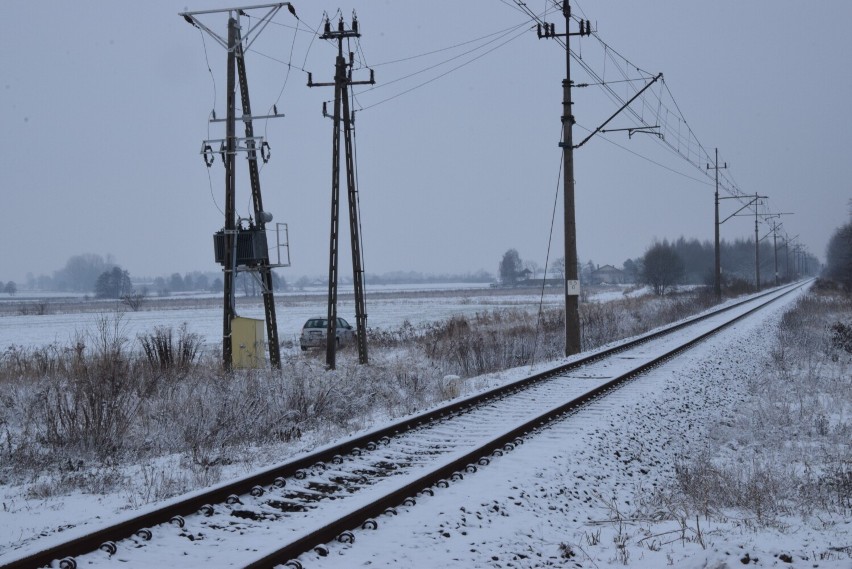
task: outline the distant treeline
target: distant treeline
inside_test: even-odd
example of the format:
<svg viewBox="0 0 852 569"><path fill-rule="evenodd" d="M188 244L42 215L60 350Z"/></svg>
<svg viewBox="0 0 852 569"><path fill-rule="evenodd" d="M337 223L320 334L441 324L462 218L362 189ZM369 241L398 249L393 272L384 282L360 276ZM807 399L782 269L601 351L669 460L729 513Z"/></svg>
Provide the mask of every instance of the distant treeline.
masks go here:
<svg viewBox="0 0 852 569"><path fill-rule="evenodd" d="M682 236L674 241L663 240L662 244L672 248L682 260L684 267L683 284L712 284L715 260L714 243L695 239L688 239ZM732 241L720 241L721 272L724 277L741 279L753 282L755 274L755 239L739 239ZM759 251L761 282L770 282L774 280L775 270L775 250L771 236L760 242ZM785 249L783 240L779 239L777 253L777 267L779 275L782 279L796 272L796 263L794 253L791 249ZM633 263L642 263L642 258L633 260ZM816 265L816 259L812 257L811 261Z"/></svg>

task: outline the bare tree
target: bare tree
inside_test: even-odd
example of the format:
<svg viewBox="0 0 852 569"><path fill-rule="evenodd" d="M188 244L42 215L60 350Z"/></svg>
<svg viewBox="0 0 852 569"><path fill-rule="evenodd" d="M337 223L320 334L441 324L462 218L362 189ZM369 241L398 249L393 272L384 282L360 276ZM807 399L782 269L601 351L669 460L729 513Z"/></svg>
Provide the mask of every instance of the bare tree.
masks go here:
<svg viewBox="0 0 852 569"><path fill-rule="evenodd" d="M122 303L133 311L135 312L139 310L147 297L147 288L144 288L140 291L132 291L123 295L121 298Z"/></svg>
<svg viewBox="0 0 852 569"><path fill-rule="evenodd" d="M565 275L565 260L564 256L555 260L552 264L551 270L553 274L553 276L560 279L564 279Z"/></svg>
<svg viewBox="0 0 852 569"><path fill-rule="evenodd" d="M540 269L540 265L534 261L529 260L524 262L524 268L530 271L532 275L532 278L536 278L538 273Z"/></svg>
<svg viewBox="0 0 852 569"><path fill-rule="evenodd" d="M675 250L665 242L652 245L645 254L641 275L642 282L651 286L655 294L662 296L682 279L684 272L684 264Z"/></svg>

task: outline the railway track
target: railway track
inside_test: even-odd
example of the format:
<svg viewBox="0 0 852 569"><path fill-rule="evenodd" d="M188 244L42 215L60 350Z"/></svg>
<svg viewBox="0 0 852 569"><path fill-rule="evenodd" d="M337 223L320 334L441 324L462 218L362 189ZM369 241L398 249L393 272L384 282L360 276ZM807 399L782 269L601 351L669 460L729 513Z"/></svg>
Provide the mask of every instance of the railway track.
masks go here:
<svg viewBox="0 0 852 569"><path fill-rule="evenodd" d="M527 437L643 372L664 362L710 335L804 285L796 284L755 296L515 382L421 414L290 461L262 472L171 501L167 504L43 550L3 563L4 568L53 566L72 569L78 566L110 566L120 562L134 566L227 566L244 567L301 566L298 556L313 549L322 554L330 540L354 540L353 527L375 528L402 508L413 507L420 494L429 494L488 465L493 457L512 450Z"/></svg>

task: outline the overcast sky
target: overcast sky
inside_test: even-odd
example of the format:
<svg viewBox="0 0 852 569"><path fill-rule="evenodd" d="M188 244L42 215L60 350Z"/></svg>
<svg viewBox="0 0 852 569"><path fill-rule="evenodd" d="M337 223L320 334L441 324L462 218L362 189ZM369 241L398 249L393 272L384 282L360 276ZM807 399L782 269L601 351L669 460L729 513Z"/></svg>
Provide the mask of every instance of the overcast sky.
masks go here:
<svg viewBox="0 0 852 569"><path fill-rule="evenodd" d="M215 270L211 234L223 226L224 173L220 160L208 171L198 153L203 139L224 136L222 123L207 125L211 109L225 116L225 49L204 37L213 78L208 72L202 35L176 13L229 6L229 2L3 1L6 24L0 38L0 114L2 125L0 182L4 212L1 280L24 281L26 273L51 274L73 254L109 254L134 276ZM366 270L377 273L400 269L436 273L495 270L504 250L517 248L522 258L544 265L560 162L559 140L564 52L554 40L539 40L533 30L500 35L423 57L407 59L508 29L528 21L511 0L400 2L369 0L340 5L347 20L357 9L362 35L358 60L374 67L379 88L358 95L356 142ZM772 211L796 213L783 219L785 229L821 258L831 232L848 219L852 154L851 3L841 0L807 3L771 0L713 2L597 0L575 3L607 44L644 71L665 74L666 85L700 143L711 153L716 146L731 178L743 192L768 195ZM306 70L318 81L332 80L335 49L327 42L312 39L325 9L334 15L338 4L296 3L300 23L283 11L253 45L247 61L253 111L262 115L274 102L287 117L254 126L270 143L273 157L260 173L264 202L277 221L289 224L292 264L283 277L326 274L331 186L331 121L322 117L322 102L333 97L331 88L308 89ZM593 139L575 153L579 259L620 266L625 259L640 256L653 239L686 237L713 239L713 187L709 178L653 136L612 132ZM575 89L576 141L618 109L599 87ZM596 39L572 40L572 47L605 80L616 76ZM242 216L251 213L246 162L239 158L237 206ZM753 220L735 217L722 226L723 239L753 236ZM562 256L562 214L558 214L552 257ZM341 274L351 274L346 232L342 237ZM205 22L224 35L225 19L210 16ZM550 3L534 0L527 5L540 14ZM576 83L592 80L574 63ZM620 116L610 128L635 126ZM457 56L450 63L400 79ZM552 16L561 32L562 17ZM361 68L354 79L368 78Z"/></svg>

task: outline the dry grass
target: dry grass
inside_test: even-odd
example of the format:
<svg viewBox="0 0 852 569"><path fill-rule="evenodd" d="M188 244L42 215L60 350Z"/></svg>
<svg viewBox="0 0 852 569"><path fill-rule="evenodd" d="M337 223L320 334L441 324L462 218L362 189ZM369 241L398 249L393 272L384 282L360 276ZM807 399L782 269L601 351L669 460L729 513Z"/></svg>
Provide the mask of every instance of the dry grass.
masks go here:
<svg viewBox="0 0 852 569"><path fill-rule="evenodd" d="M540 316L518 309L486 311L419 327L406 322L394 331L371 330L371 366L358 366L353 350L342 350L336 371L325 371L320 353L286 356L281 369L226 373L219 366L218 355L200 353L200 339L182 329L158 328L137 338L127 338L120 313L99 319L95 328L66 345L53 344L35 349L9 347L0 357L0 483L31 483L32 495L43 496L76 489L100 493L125 484L128 470L159 460L177 461L170 466L141 468L134 476L148 486L136 496L140 501L158 499L217 481L223 467L250 454L249 448L293 443L307 436L316 443L362 428L374 419L405 415L459 395L467 378L562 356L564 318L561 310L545 310ZM581 305L585 350L632 335L695 312L706 305L699 295L692 294L662 299L647 297Z"/></svg>
<svg viewBox="0 0 852 569"><path fill-rule="evenodd" d="M836 291L821 291L817 289L803 297L781 318L775 349L768 355L762 372L750 377L746 386L749 396L741 407L732 432L736 432L737 457L732 458L716 453L702 453L676 465L676 486L662 501L711 517L733 508L761 524L770 524L781 515L811 516L823 512L843 517L852 515L852 442L852 352L843 333L852 322L852 297Z"/></svg>

